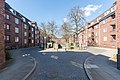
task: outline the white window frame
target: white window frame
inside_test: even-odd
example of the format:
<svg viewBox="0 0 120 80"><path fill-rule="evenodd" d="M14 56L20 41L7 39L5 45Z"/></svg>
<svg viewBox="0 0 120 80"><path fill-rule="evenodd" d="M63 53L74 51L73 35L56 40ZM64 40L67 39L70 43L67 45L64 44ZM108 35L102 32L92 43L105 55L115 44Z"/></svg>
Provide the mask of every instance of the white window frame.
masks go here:
<svg viewBox="0 0 120 80"><path fill-rule="evenodd" d="M10 40L10 36L6 36L6 40L9 41Z"/></svg>
<svg viewBox="0 0 120 80"><path fill-rule="evenodd" d="M24 36L27 36L27 32L24 32Z"/></svg>
<svg viewBox="0 0 120 80"><path fill-rule="evenodd" d="M107 28L104 28L103 31L105 34L107 32Z"/></svg>
<svg viewBox="0 0 120 80"><path fill-rule="evenodd" d="M15 27L15 33L19 33L19 28Z"/></svg>
<svg viewBox="0 0 120 80"><path fill-rule="evenodd" d="M107 36L104 36L103 39L103 41L107 41Z"/></svg>
<svg viewBox="0 0 120 80"><path fill-rule="evenodd" d="M27 39L24 39L24 44L27 44Z"/></svg>
<svg viewBox="0 0 120 80"><path fill-rule="evenodd" d="M15 42L19 42L19 37L15 37Z"/></svg>
<svg viewBox="0 0 120 80"><path fill-rule="evenodd" d="M96 25L96 29L98 29L98 25Z"/></svg>
<svg viewBox="0 0 120 80"><path fill-rule="evenodd" d="M19 19L17 18L15 18L15 23L18 24L19 24Z"/></svg>
<svg viewBox="0 0 120 80"><path fill-rule="evenodd" d="M10 30L10 25L8 24L6 24L6 29L9 30Z"/></svg>
<svg viewBox="0 0 120 80"><path fill-rule="evenodd" d="M10 15L6 14L6 19L9 20L10 19Z"/></svg>
<svg viewBox="0 0 120 80"><path fill-rule="evenodd" d="M34 28L32 28L32 31L34 31Z"/></svg>
<svg viewBox="0 0 120 80"><path fill-rule="evenodd" d="M32 43L34 43L34 40L32 40Z"/></svg>
<svg viewBox="0 0 120 80"><path fill-rule="evenodd" d="M96 31L96 36L98 36L98 33Z"/></svg>
<svg viewBox="0 0 120 80"><path fill-rule="evenodd" d="M27 25L25 23L24 25L24 29L27 29Z"/></svg>
<svg viewBox="0 0 120 80"><path fill-rule="evenodd" d="M32 34L32 37L34 37L34 34Z"/></svg>
<svg viewBox="0 0 120 80"><path fill-rule="evenodd" d="M107 21L106 17L103 21L103 23L104 25Z"/></svg>

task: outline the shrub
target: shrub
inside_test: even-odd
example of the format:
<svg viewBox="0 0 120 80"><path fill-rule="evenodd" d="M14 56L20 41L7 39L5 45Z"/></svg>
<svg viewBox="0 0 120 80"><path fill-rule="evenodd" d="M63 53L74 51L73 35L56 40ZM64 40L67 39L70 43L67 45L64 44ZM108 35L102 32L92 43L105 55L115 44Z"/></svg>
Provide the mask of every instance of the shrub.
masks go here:
<svg viewBox="0 0 120 80"><path fill-rule="evenodd" d="M9 52L7 51L5 51L6 57L5 55L6 59L7 60L13 59L12 58Z"/></svg>

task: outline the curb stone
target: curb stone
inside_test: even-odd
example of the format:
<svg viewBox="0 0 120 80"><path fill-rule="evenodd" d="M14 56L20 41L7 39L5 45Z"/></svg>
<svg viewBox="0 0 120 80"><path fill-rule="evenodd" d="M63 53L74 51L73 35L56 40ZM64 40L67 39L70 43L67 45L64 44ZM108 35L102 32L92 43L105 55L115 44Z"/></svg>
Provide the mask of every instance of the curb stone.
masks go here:
<svg viewBox="0 0 120 80"><path fill-rule="evenodd" d="M87 61L91 58L95 56L96 55L92 56L91 56L86 59L84 63L84 69L86 74L89 79L89 80L93 80L93 79L89 72L87 68Z"/></svg>
<svg viewBox="0 0 120 80"><path fill-rule="evenodd" d="M32 69L22 80L27 80L27 79L34 71L36 67L37 63L35 59L36 58L31 57L34 62L34 67Z"/></svg>

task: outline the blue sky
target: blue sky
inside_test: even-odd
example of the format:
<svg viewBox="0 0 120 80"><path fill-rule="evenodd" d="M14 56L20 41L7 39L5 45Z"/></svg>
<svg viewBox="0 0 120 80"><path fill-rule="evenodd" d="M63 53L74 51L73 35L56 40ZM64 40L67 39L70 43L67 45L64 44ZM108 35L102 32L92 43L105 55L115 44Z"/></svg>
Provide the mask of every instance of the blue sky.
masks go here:
<svg viewBox="0 0 120 80"><path fill-rule="evenodd" d="M109 8L110 8L115 1L116 0L6 0L6 2L8 2L11 6L12 7L23 15L27 17L29 19L33 21L36 21L39 25L41 21L42 22L46 22L48 21L55 20L59 26L60 23L61 25L62 23L64 18L67 17L68 14L71 8L77 5L81 6L80 7L85 9L86 11L86 17L87 21L90 21L95 18L99 15L101 14Z"/></svg>

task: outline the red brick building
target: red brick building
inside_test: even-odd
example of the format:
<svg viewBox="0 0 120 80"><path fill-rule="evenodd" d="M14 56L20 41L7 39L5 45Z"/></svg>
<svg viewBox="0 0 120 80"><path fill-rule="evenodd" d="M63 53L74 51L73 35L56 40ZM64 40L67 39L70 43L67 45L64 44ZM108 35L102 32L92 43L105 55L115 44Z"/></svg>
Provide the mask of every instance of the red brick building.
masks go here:
<svg viewBox="0 0 120 80"><path fill-rule="evenodd" d="M5 19L5 25L4 23L5 34L5 39L4 37L5 41L5 48L8 49L17 48L32 47L36 45L37 46L38 46L40 42L39 39L40 33L36 22L33 22L18 12L11 7L10 5L5 2L5 17L4 15Z"/></svg>
<svg viewBox="0 0 120 80"><path fill-rule="evenodd" d="M78 35L79 47L83 47L86 46L86 30L82 27L80 30L79 34Z"/></svg>
<svg viewBox="0 0 120 80"><path fill-rule="evenodd" d="M74 43L75 41L75 35L74 34L70 34L69 39L69 43Z"/></svg>
<svg viewBox="0 0 120 80"><path fill-rule="evenodd" d="M120 7L120 1L118 0L114 3L113 3L112 7L111 7L102 14L93 20L87 25L86 26L84 30L79 33L79 45L81 44L86 45L97 46L101 47L114 48L120 47L120 21L119 23L120 19L120 12L119 14L120 10L119 11ZM84 37L85 35L86 37L86 38Z"/></svg>
<svg viewBox="0 0 120 80"><path fill-rule="evenodd" d="M4 47L4 0L0 0L0 69L3 68L5 62L5 58Z"/></svg>
<svg viewBox="0 0 120 80"><path fill-rule="evenodd" d="M117 47L119 47L120 49L120 0L117 0L116 5L116 15L117 19L116 23L117 31L117 37L116 35L117 39L117 43L116 41Z"/></svg>
<svg viewBox="0 0 120 80"><path fill-rule="evenodd" d="M35 38L35 46L40 46L40 31L38 27L36 22L32 22L32 25L35 29L35 34L34 32L35 36L34 35Z"/></svg>

